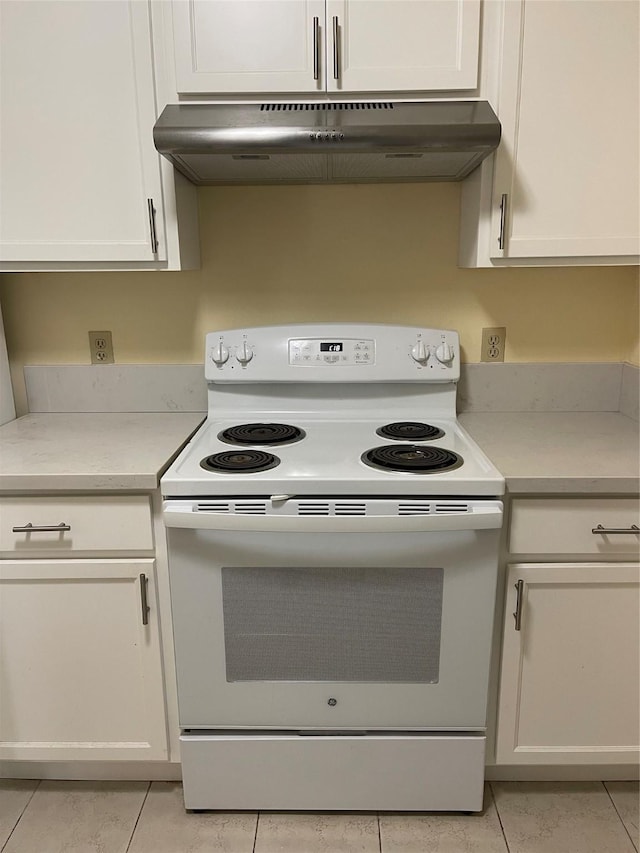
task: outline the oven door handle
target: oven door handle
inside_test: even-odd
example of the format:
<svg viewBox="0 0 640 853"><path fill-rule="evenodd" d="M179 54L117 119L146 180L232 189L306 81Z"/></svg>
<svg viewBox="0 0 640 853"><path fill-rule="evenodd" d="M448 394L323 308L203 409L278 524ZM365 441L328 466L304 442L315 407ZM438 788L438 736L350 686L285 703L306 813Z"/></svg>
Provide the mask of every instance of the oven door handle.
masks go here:
<svg viewBox="0 0 640 853"><path fill-rule="evenodd" d="M502 526L502 507L497 501L469 512L398 516L321 516L228 514L195 510L191 504L181 505L177 502L167 501L164 506L163 515L165 526L172 528L185 528L199 530L250 532L325 533L352 533L439 532L473 530L498 529Z"/></svg>

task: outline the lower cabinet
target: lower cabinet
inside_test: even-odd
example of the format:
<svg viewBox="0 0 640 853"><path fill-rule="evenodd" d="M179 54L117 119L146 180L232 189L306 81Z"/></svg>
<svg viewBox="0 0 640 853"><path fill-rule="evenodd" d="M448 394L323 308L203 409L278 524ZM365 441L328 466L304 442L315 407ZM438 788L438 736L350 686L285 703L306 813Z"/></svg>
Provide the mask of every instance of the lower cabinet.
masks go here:
<svg viewBox="0 0 640 853"><path fill-rule="evenodd" d="M0 496L0 759L45 761L166 760L169 752L167 703L159 607L167 595L158 588L166 553L154 526L151 494L107 495L96 494Z"/></svg>
<svg viewBox="0 0 640 853"><path fill-rule="evenodd" d="M165 759L168 755L162 668L157 615L154 559L30 560L5 560L0 563L0 759L47 760Z"/></svg>
<svg viewBox="0 0 640 853"><path fill-rule="evenodd" d="M639 698L640 566L636 563L512 563L507 570L507 586L496 749L496 765L610 764L634 763L638 761L640 718Z"/></svg>

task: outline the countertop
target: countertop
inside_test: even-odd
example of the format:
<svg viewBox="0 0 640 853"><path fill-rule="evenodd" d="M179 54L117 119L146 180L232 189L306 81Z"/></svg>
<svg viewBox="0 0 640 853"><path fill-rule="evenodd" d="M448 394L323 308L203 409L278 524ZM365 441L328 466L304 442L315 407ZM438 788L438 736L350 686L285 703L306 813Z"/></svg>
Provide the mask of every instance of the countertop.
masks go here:
<svg viewBox="0 0 640 853"><path fill-rule="evenodd" d="M83 413L79 414L30 414L0 427L0 491L151 490L158 486L160 476L205 416L199 413ZM638 423L622 414L609 412L537 413L466 413L459 416L460 422L503 474L510 493L637 494L640 464Z"/></svg>
<svg viewBox="0 0 640 853"><path fill-rule="evenodd" d="M504 476L509 493L637 494L640 485L639 423L620 413L607 412L543 413L523 412L519 413L464 413L459 415L460 422Z"/></svg>
<svg viewBox="0 0 640 853"><path fill-rule="evenodd" d="M160 476L205 416L199 413L75 413L71 414L30 414L0 426L0 491L135 490L151 490L157 488Z"/></svg>

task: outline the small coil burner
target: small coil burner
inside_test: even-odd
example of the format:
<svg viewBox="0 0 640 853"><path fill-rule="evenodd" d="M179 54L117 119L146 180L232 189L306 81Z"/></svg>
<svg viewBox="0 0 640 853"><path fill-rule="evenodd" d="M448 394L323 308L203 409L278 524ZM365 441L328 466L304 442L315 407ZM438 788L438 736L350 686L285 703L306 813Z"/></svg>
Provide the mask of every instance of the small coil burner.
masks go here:
<svg viewBox="0 0 640 853"><path fill-rule="evenodd" d="M280 464L280 459L272 454L257 450L241 450L220 452L207 457L200 462L201 467L208 471L228 473L255 473L273 468Z"/></svg>
<svg viewBox="0 0 640 853"><path fill-rule="evenodd" d="M432 425L419 422L395 422L381 427L375 431L380 436L387 438L409 441L438 439L444 436L444 431Z"/></svg>
<svg viewBox="0 0 640 853"><path fill-rule="evenodd" d="M303 430L292 425L275 423L250 423L231 427L219 433L218 438L222 441L233 444L252 445L272 445L296 442L304 438L305 434Z"/></svg>
<svg viewBox="0 0 640 853"><path fill-rule="evenodd" d="M463 463L462 457L452 451L438 447L422 446L405 444L393 446L389 445L374 448L364 453L361 458L363 462L371 467L394 472L404 472L421 474L445 472L460 467Z"/></svg>

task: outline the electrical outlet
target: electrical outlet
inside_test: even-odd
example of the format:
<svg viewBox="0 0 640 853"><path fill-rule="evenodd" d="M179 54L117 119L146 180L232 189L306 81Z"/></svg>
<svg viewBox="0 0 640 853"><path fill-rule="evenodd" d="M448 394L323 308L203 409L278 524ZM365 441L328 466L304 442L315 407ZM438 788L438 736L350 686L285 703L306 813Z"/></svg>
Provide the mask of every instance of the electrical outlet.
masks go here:
<svg viewBox="0 0 640 853"><path fill-rule="evenodd" d="M109 364L114 363L114 357L112 341L112 335L110 331L88 331L91 359L91 364Z"/></svg>
<svg viewBox="0 0 640 853"><path fill-rule="evenodd" d="M490 328L482 328L481 362L504 362L504 358L506 338L506 327L494 327Z"/></svg>

